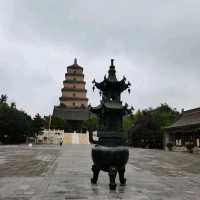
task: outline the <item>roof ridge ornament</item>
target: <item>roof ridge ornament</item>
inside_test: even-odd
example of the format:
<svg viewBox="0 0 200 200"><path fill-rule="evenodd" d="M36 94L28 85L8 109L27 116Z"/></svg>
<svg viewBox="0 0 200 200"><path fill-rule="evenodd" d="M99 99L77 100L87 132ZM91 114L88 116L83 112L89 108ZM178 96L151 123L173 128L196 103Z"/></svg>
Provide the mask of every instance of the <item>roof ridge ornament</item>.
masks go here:
<svg viewBox="0 0 200 200"><path fill-rule="evenodd" d="M74 65L77 65L77 58L74 58Z"/></svg>
<svg viewBox="0 0 200 200"><path fill-rule="evenodd" d="M116 74L116 72L114 64L114 59L111 59L111 65L108 72L108 80L111 81L115 81L113 82L117 81Z"/></svg>

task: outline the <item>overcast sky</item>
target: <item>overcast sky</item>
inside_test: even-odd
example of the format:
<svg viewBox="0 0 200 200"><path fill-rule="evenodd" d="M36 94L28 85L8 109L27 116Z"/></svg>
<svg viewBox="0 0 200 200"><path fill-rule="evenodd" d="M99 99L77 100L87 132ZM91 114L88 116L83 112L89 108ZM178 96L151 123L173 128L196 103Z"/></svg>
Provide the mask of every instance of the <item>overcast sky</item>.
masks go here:
<svg viewBox="0 0 200 200"><path fill-rule="evenodd" d="M101 81L106 73L110 64L110 58L114 58L118 78L121 79L124 74L132 84L132 92L130 96L126 91L123 95L123 100L136 109L140 109L157 106L165 102L179 110L183 108L188 109L200 106L200 95L199 91L200 79L200 1L196 0L105 0L93 0L0 0L0 94L7 94L10 101L16 102L18 108L22 109L32 115L39 113L46 115L52 113L54 105L58 105L61 94L62 83L67 66L73 63L74 57L78 57L78 62L84 69L89 101L92 105L97 105L99 101L98 93L93 93L91 81L94 77L97 81Z"/></svg>

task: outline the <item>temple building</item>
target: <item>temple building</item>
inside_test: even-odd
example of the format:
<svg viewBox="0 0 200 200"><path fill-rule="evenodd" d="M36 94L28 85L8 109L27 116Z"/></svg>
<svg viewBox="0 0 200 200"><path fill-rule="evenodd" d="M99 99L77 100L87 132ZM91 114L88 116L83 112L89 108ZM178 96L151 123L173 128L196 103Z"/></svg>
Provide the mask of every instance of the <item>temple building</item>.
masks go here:
<svg viewBox="0 0 200 200"><path fill-rule="evenodd" d="M82 123L86 120L87 120L89 116L88 105L88 99L86 96L87 91L85 88L86 81L85 83L84 78L83 69L84 68L77 64L77 59L74 59L74 64L67 67L67 72L65 75L65 79L63 82L62 95L60 98L60 105L54 107L53 116L61 118L65 120L65 131L69 131L71 132L75 131L77 132L81 132Z"/></svg>
<svg viewBox="0 0 200 200"><path fill-rule="evenodd" d="M186 144L189 143L193 143L195 147L200 147L200 108L196 108L194 109L188 110L183 112L180 117L175 123L170 126L165 128L165 145L167 145L167 143L171 143L177 148L185 148Z"/></svg>

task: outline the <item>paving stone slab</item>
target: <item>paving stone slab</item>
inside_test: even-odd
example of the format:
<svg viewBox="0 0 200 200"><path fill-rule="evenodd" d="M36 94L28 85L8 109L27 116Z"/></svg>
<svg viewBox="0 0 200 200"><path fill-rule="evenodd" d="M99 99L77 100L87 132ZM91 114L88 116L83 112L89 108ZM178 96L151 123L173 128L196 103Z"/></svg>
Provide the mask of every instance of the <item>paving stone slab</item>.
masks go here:
<svg viewBox="0 0 200 200"><path fill-rule="evenodd" d="M143 149L130 149L130 158L126 168L127 186L120 186L117 176L117 187L116 191L110 191L108 185L109 181L107 173L100 172L99 180L97 185L90 185L90 179L92 175L91 168L92 163L91 158L91 145L65 145L61 148L53 145L36 145L31 148L18 145L20 146L0 146L0 200L46 200L91 199L99 200L108 199L123 199L146 200L199 200L200 194L200 154L193 154L178 152L167 152L155 150Z"/></svg>

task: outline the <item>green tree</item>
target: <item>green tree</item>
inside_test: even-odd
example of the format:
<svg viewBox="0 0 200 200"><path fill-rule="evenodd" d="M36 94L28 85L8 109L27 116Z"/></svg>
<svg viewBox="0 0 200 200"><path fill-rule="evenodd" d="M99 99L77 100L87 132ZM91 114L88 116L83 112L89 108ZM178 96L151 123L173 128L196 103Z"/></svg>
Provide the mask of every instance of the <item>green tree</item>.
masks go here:
<svg viewBox="0 0 200 200"><path fill-rule="evenodd" d="M13 109L16 109L16 103L15 102L11 102L10 106L12 110Z"/></svg>
<svg viewBox="0 0 200 200"><path fill-rule="evenodd" d="M31 117L24 112L16 109L16 106L13 105L13 103L9 106L7 102L7 96L2 98L2 94L1 96L0 105L0 141L3 143L9 144L13 144L18 143L25 142L26 138L30 133L31 135L32 125L32 121Z"/></svg>
<svg viewBox="0 0 200 200"><path fill-rule="evenodd" d="M33 120L32 124L33 128L33 132L35 133L35 137L36 136L41 134L44 127L45 123L44 119L38 114L36 114Z"/></svg>
<svg viewBox="0 0 200 200"><path fill-rule="evenodd" d="M179 115L179 112L176 111L176 109L173 109L166 104L161 104L160 106L154 109L151 108L144 110L137 116L134 124L130 130L129 131L129 144L138 147L160 148L163 148L163 137L164 133L163 128L170 125L170 124L174 122Z"/></svg>
<svg viewBox="0 0 200 200"><path fill-rule="evenodd" d="M7 101L7 95L3 95L3 93L0 98L0 103L6 103Z"/></svg>
<svg viewBox="0 0 200 200"><path fill-rule="evenodd" d="M135 116L132 114L128 115L127 115L123 117L123 130L126 132L130 129L135 121Z"/></svg>
<svg viewBox="0 0 200 200"><path fill-rule="evenodd" d="M97 130L98 118L94 116L92 117L91 117L83 123L83 124L82 128L86 130L91 131Z"/></svg>
<svg viewBox="0 0 200 200"><path fill-rule="evenodd" d="M63 130L65 126L65 120L61 118L52 116L50 119L50 116L44 116L44 125L46 129L50 129L48 128L55 129L59 129Z"/></svg>
<svg viewBox="0 0 200 200"><path fill-rule="evenodd" d="M51 124L51 128L55 129L59 129L63 130L65 126L65 121L62 119L58 117L52 117Z"/></svg>

